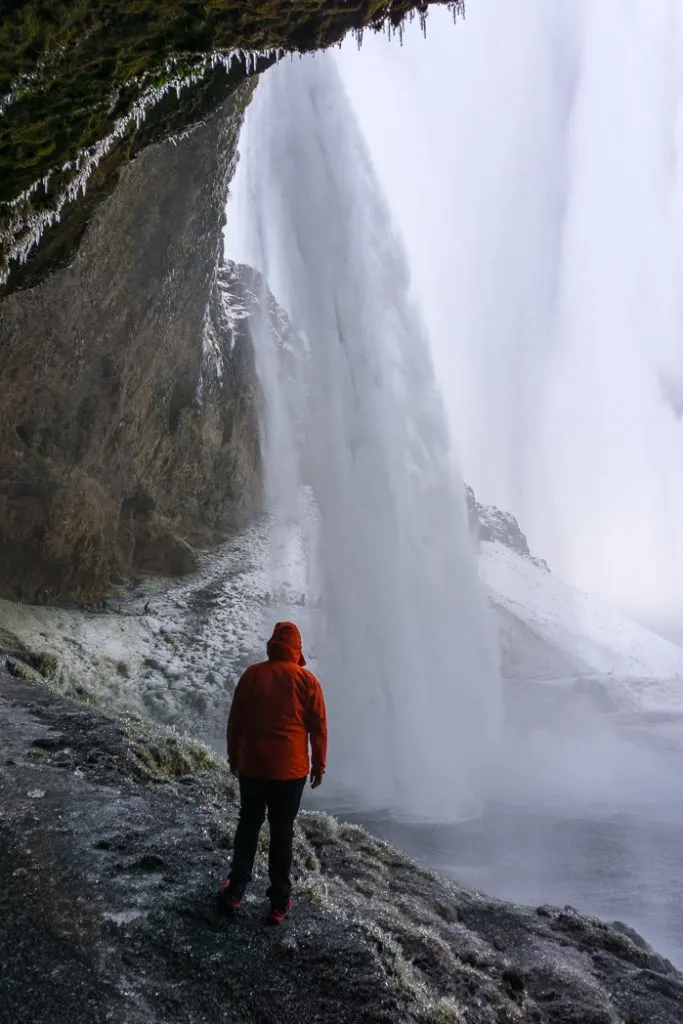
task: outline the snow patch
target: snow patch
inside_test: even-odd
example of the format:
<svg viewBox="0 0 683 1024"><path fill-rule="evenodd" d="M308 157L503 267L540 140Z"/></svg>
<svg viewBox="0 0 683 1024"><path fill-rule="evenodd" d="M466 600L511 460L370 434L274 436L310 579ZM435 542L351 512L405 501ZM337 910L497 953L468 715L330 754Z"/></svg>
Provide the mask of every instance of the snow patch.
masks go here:
<svg viewBox="0 0 683 1024"><path fill-rule="evenodd" d="M62 669L61 687L68 692L83 686L105 705L141 714L159 724L174 727L208 744L217 754L225 754L225 723L233 688L247 664L265 658L265 644L276 619L295 617L305 630L307 619L304 562L299 531L278 528L273 517L266 517L212 553L201 556L198 573L176 580L164 578L149 579L126 596L110 599L105 613L85 608L53 608L0 601L0 624L33 651L48 650L58 656Z"/></svg>
<svg viewBox="0 0 683 1024"><path fill-rule="evenodd" d="M576 590L499 543L482 544L479 560L480 577L488 588L495 606L503 610L498 616L502 635L509 638L513 630L526 631L525 653L529 656L529 636L558 660L557 676L595 674L605 677L611 693L634 709L683 709L683 649L663 639L586 594ZM568 664L573 664L577 671L573 673L567 671Z"/></svg>

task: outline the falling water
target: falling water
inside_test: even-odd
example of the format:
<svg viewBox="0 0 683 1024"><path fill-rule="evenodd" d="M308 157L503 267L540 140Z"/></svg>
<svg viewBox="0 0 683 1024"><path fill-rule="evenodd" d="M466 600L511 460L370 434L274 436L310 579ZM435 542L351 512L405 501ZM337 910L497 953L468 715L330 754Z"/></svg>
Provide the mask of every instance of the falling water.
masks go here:
<svg viewBox="0 0 683 1024"><path fill-rule="evenodd" d="M344 82L355 105L383 186L404 232L416 290L422 302L465 476L480 499L518 515L533 549L568 583L683 641L683 347L683 6L679 0L522 0L477 0L456 30L438 7L431 12L428 41L408 29L403 48L393 47L378 34L367 37L361 55L348 43L339 55Z"/></svg>
<svg viewBox="0 0 683 1024"><path fill-rule="evenodd" d="M265 315L252 334L265 401L266 474L280 548L283 534L299 538L306 566L306 640L326 691L331 722L328 792L361 806L413 817L449 820L469 812L478 797L498 725L499 702L495 648L469 542L461 482L454 468L425 332L411 300L407 265L333 61L320 56L282 65L264 77L249 110L241 143L241 159L228 212L227 253L260 269L275 296L290 316L301 345L296 373L286 373Z"/></svg>

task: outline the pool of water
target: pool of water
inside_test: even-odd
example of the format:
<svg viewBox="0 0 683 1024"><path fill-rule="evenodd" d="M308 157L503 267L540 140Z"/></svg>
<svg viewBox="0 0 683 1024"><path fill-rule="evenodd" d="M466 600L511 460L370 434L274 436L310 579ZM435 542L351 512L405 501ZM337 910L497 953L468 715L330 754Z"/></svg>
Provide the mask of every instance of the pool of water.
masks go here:
<svg viewBox="0 0 683 1024"><path fill-rule="evenodd" d="M528 904L571 905L579 911L608 920L622 920L639 931L662 954L683 969L683 744L678 725L645 717L639 722L595 728L595 721L578 729L546 731L542 745L534 741L540 734L520 732L508 747L492 789L498 794L484 803L481 813L462 821L439 823L398 820L395 813L360 811L332 798L330 810L369 829L420 862L461 884L507 900Z"/></svg>
<svg viewBox="0 0 683 1024"><path fill-rule="evenodd" d="M683 969L683 822L679 811L669 819L622 813L603 817L554 814L544 811L491 805L481 817L454 825L409 824L380 815L344 814L346 818L362 824L419 861L461 884L507 900L534 905L548 903L573 906L578 910L610 920L622 920L636 929L660 952Z"/></svg>

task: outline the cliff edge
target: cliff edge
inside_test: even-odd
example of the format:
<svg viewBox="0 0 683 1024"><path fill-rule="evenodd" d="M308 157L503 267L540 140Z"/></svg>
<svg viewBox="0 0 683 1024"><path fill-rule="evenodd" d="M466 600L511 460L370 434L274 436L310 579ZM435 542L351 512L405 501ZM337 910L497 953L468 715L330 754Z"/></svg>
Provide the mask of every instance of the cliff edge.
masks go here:
<svg viewBox="0 0 683 1024"><path fill-rule="evenodd" d="M233 922L221 917L215 905L215 889L226 873L236 816L234 779L201 747L128 716L109 718L96 708L68 701L48 688L2 674L0 678L0 717L3 723L0 829L0 876L4 882L0 923L0 1022L27 1024L40 1020L86 1024L99 1019L130 1024L224 1022L274 1024L307 1021L335 1024L494 1024L678 1024L683 1017L683 977L633 931L553 907L526 908L494 900L446 882L360 830L320 814L303 813L297 836L295 907L291 921L275 932L262 926L265 857L261 848L257 879L243 916Z"/></svg>

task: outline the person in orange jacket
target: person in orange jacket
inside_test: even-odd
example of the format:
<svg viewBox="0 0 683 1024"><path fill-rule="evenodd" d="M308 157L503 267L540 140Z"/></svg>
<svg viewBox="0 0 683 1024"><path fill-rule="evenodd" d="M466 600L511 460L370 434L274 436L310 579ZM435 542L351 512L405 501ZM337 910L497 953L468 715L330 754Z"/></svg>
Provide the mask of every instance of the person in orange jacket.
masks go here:
<svg viewBox="0 0 683 1024"><path fill-rule="evenodd" d="M309 772L312 789L320 786L326 767L327 737L326 709L322 689L317 679L305 666L300 630L294 623L281 622L276 624L267 648L268 661L248 667L236 686L227 724L227 750L231 769L239 778L240 810L229 880L220 887L219 900L228 910L237 911L251 876L261 827L267 812L270 829L269 868L270 886L267 893L270 900L269 924L280 924L291 907L291 871L294 825Z"/></svg>

